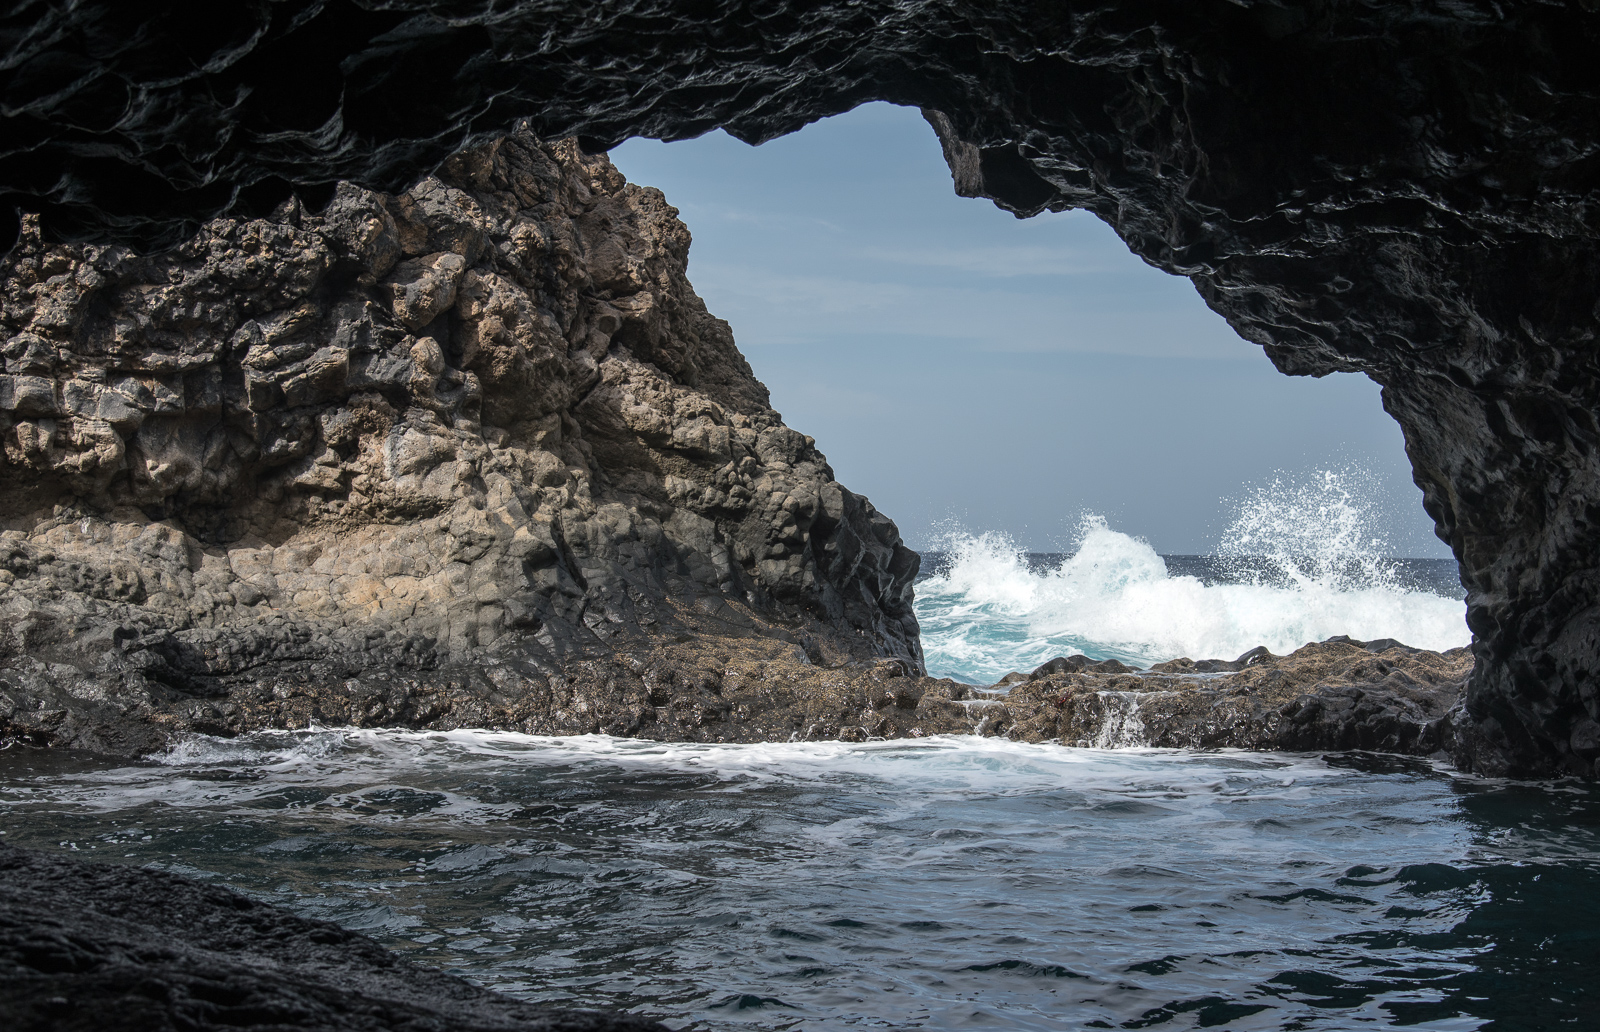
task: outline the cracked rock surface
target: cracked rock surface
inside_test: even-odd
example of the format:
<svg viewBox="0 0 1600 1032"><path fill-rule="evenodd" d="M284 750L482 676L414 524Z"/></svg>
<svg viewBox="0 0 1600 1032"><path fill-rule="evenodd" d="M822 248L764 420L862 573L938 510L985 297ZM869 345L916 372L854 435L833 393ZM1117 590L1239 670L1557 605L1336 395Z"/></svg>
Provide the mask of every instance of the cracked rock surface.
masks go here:
<svg viewBox="0 0 1600 1032"><path fill-rule="evenodd" d="M658 190L628 185L607 159L519 131L462 154L399 196L344 185L317 214L289 202L269 220L218 219L177 249L149 258L115 245L50 245L31 234L0 263L0 330L7 367L0 384L0 733L32 742L127 752L149 748L175 729L222 732L319 722L419 726L519 726L531 731L718 737L719 711L676 712L673 686L648 685L626 663L579 690L566 674L665 641L757 635L822 666L891 661L920 674L921 654L910 602L918 561L886 517L838 483L812 439L784 425L721 321L709 314L683 275L691 237Z"/></svg>

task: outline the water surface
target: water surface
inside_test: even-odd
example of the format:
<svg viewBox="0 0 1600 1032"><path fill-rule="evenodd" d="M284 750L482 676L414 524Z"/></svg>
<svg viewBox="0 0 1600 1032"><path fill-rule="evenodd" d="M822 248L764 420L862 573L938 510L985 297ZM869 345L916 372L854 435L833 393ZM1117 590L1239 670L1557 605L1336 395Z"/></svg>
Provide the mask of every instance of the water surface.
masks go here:
<svg viewBox="0 0 1600 1032"><path fill-rule="evenodd" d="M8 841L206 877L368 933L394 948L531 1000L642 1011L681 1029L939 1028L1524 1029L1585 1026L1600 1009L1600 793L1590 786L1501 784L1456 776L1413 761L1254 754L1084 750L957 737L900 742L728 746L668 745L598 737L545 739L509 734L315 731L189 742L157 762L114 763L14 749L0 754L0 824Z"/></svg>

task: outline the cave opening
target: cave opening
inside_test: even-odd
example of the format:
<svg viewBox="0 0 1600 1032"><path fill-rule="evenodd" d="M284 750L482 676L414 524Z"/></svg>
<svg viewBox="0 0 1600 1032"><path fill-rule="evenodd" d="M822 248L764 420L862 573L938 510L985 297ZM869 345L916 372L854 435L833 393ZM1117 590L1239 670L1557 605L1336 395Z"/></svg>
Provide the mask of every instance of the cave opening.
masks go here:
<svg viewBox="0 0 1600 1032"><path fill-rule="evenodd" d="M261 928L293 925L215 894L228 883L521 996L704 1023L1111 1024L1569 1022L1596 983L1582 900L1598 900L1593 786L1506 786L1498 776L1600 775L1600 366L1596 362L1596 4L1340 4L1287 0L1115 3L570 4L465 0L264 0L158 16L84 0L17 4L2 17L0 209L28 211L0 268L0 771L15 814L5 844L77 850L214 878L190 889L159 870L141 903L202 889ZM1228 499L1280 470L1290 483L1334 465L1374 480L1390 553L1453 555L1474 647L1433 654L1347 626L1284 621L1272 649L1164 643L1151 655L1080 656L1087 645L1228 614L1212 584L1172 585L1161 559L1217 547ZM1097 625L1039 621L1001 560L942 575L940 612L907 544L935 549L941 517L1027 550L1072 547L1047 602ZM25 923L126 953L123 932L62 926L59 915L106 915L50 866ZM405 993L368 999L316 955L296 993L397 1015ZM308 937L439 998L429 977L319 924ZM38 967L40 1014L92 999ZM1238 584L1246 615L1282 614L1285 591ZM150 939L148 906L115 921L185 964L203 953ZM33 765L22 744L98 753ZM1297 541L1340 536L1312 518Z"/></svg>
<svg viewBox="0 0 1600 1032"><path fill-rule="evenodd" d="M1147 666L1183 655L1235 657L1261 645L1278 654L1340 634L1444 650L1469 643L1456 565L1421 507L1398 425L1383 411L1379 385L1359 373L1287 378L1205 304L1189 282L1145 264L1096 216L1076 209L1019 219L986 201L956 196L935 134L917 109L871 103L753 148L719 131L673 144L634 138L609 153L631 183L663 189L694 237L688 273L710 310L724 319L788 424L814 437L842 482L871 498L924 558L916 605L930 672L981 685L1072 652Z"/></svg>
<svg viewBox="0 0 1600 1032"><path fill-rule="evenodd" d="M1018 219L987 201L956 197L934 133L916 110L877 101L752 148L719 131L688 141L628 140L609 155L631 182L662 189L694 235L689 275L711 311L730 322L737 341L788 423L815 437L843 481L870 495L916 549L929 549L949 526L1003 532L1027 550L1059 551L1072 542L1082 511L1099 514L1169 554L1200 554L1215 548L1240 492L1279 475L1298 480L1321 470L1360 470L1375 501L1372 527L1400 557L1450 558L1419 503L1399 428L1382 410L1378 384L1359 374L1335 373L1320 379L1283 376L1203 302L1188 282L1146 265L1094 215L1076 210Z"/></svg>
<svg viewBox="0 0 1600 1032"><path fill-rule="evenodd" d="M1584 5L1470 5L1444 13L1417 6L1259 3L1069 5L1042 18L1032 7L898 4L730 5L715 18L630 6L462 5L456 18L405 1L374 15L362 5L243 5L234 17L167 19L130 38L104 4L21 6L6 20L13 51L5 119L19 145L3 155L5 204L45 215L47 229L18 237L32 291L60 264L94 264L49 243L93 241L150 250L180 243L215 215L274 216L288 191L353 183L338 212L383 221L361 191L402 192L458 149L484 146L520 118L542 140L576 139L591 154L635 137L683 139L720 127L746 142L768 141L871 100L929 110L958 192L1022 213L1079 207L1109 221L1134 254L1191 282L1286 374L1366 373L1383 384L1384 408L1398 421L1426 510L1461 567L1476 662L1453 755L1474 771L1592 774L1600 757L1600 716L1593 691L1597 613L1593 256L1594 16ZM32 381L11 386L24 465L118 461L117 428L46 426L65 402ZM869 580L859 631L917 665L901 608L908 557L882 512L836 508L895 556ZM51 372L48 340L78 337L73 311L39 314L18 294L17 376ZM389 268L381 234L358 240L360 219L337 227L340 256L376 276ZM404 288L454 281L453 263L406 266ZM313 103L286 106L270 82L292 65ZM584 350L590 327L573 304L555 327ZM414 237L407 262L445 254L444 239ZM212 407L222 396L195 381L194 404ZM429 376L444 375L427 347L415 356ZM860 564L839 565L854 600ZM318 389L338 360L294 387ZM313 131L292 112L332 114ZM412 359L394 352L384 383ZM156 461L152 470L176 477L181 464ZM52 32L28 27L49 10ZM98 291L99 272L73 283Z"/></svg>

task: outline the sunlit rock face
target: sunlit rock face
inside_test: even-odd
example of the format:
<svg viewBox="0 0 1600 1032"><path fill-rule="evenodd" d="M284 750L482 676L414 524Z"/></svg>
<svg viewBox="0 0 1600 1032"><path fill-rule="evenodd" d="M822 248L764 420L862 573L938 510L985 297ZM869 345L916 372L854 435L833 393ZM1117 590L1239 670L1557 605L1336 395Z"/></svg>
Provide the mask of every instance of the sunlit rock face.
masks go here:
<svg viewBox="0 0 1600 1032"><path fill-rule="evenodd" d="M1363 371L1384 385L1385 405L1403 427L1424 503L1461 563L1477 657L1460 760L1486 772L1594 774L1600 757L1600 493L1595 454L1600 383L1594 357L1600 64L1600 18L1586 4L1183 2L1161 3L682 3L287 2L168 6L156 17L128 4L18 5L0 27L7 53L0 192L42 217L48 236L146 245L178 243L219 212L265 215L293 191L319 212L340 179L392 194L409 187L457 148L527 117L545 139L575 134L593 151L632 135L685 137L719 126L754 143L873 99L921 106L941 136L960 193L989 197L1019 214L1079 206L1096 212L1152 265L1192 278L1204 298L1288 374ZM454 272L417 254L395 282L397 311L427 313ZM29 362L27 343L8 346L7 361Z"/></svg>
<svg viewBox="0 0 1600 1032"><path fill-rule="evenodd" d="M774 637L814 664L891 660L920 671L921 655L910 603L917 562L887 519L836 481L812 439L782 424L722 321L709 314L683 275L691 237L659 191L628 184L607 159L519 131L456 155L400 196L346 185L315 215L290 202L268 220L215 219L177 248L146 258L119 246L42 243L32 225L0 265L0 316L9 368L0 389L0 737L135 752L161 727L222 732L307 723L514 726L528 731L687 735L715 720L678 730L674 685L648 684L624 657L690 635ZM564 678L586 659L623 662L575 690Z"/></svg>

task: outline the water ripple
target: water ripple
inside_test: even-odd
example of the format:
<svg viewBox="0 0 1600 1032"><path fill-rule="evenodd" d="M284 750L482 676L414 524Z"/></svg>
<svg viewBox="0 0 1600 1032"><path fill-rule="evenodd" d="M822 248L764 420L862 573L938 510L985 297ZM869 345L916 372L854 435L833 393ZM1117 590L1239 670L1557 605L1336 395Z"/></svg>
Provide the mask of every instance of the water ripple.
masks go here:
<svg viewBox="0 0 1600 1032"><path fill-rule="evenodd" d="M330 730L194 740L146 763L116 764L14 749L0 755L0 809L7 841L162 867L209 879L360 929L399 950L533 1000L634 1010L701 1029L892 1027L1046 1029L1114 1028L1345 1029L1370 1025L1449 1029L1574 1027L1595 1006L1600 962L1590 940L1600 914L1600 793L1585 784L1518 785L1463 778L1416 761L1150 750L1097 751L953 737L894 743L715 746L471 732L441 734Z"/></svg>

